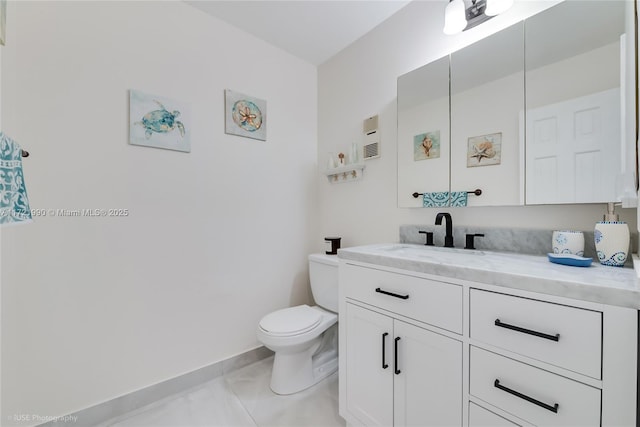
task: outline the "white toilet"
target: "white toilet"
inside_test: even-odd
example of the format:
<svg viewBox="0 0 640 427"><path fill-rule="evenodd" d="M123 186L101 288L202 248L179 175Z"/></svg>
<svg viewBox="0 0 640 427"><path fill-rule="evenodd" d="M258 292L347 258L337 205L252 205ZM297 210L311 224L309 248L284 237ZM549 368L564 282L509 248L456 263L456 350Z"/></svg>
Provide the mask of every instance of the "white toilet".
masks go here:
<svg viewBox="0 0 640 427"><path fill-rule="evenodd" d="M309 273L312 292L318 306L301 305L275 311L262 318L257 329L258 340L275 353L270 387L275 393L284 395L296 393L313 385L336 371L338 366L337 322L338 318L338 260L336 255L312 254L309 257Z"/></svg>

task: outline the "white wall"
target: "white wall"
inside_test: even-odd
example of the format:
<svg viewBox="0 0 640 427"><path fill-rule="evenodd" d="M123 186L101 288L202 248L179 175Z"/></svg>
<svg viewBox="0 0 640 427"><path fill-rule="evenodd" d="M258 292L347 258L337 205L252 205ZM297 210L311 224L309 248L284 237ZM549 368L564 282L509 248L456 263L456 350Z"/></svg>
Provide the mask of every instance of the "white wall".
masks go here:
<svg viewBox="0 0 640 427"><path fill-rule="evenodd" d="M615 42L551 64L547 64L538 68L527 71L527 86L533 88L527 94L527 102L528 108L537 108L551 104L569 100L590 94L620 87L620 42ZM579 69L583 70L578 76L574 71ZM609 64L601 67L600 64Z"/></svg>
<svg viewBox="0 0 640 427"><path fill-rule="evenodd" d="M323 247L312 232L317 228L317 68L178 1L138 2L9 2L7 46L2 49L2 129L33 154L23 164L32 209L123 208L131 213L123 218L36 216L34 224L2 229L2 425L10 425L9 418L18 414L64 415L258 347L254 329L262 316L275 309L309 301L306 254ZM191 154L128 145L128 89L135 89L190 103L193 116ZM230 89L267 100L268 140L263 142L224 134L223 89Z"/></svg>
<svg viewBox="0 0 640 427"><path fill-rule="evenodd" d="M447 36L442 33L444 9L448 1L414 1L343 51L319 67L319 128L318 155L321 160L330 152L346 150L352 142L362 142L362 120L379 113L379 130L381 141L381 158L367 161L364 177L361 181L333 186L320 177L321 225L319 235L335 234L343 236L343 246L398 241L398 227L403 224L433 224L438 208L397 208L396 121L396 85L397 77L555 4L556 0L538 1L517 1L511 10L474 29L455 36ZM550 229L559 228L591 230L605 211L604 205L562 205L558 206L446 208L453 215L454 225L469 225ZM632 230L636 228L635 210L621 210L621 219L628 221Z"/></svg>

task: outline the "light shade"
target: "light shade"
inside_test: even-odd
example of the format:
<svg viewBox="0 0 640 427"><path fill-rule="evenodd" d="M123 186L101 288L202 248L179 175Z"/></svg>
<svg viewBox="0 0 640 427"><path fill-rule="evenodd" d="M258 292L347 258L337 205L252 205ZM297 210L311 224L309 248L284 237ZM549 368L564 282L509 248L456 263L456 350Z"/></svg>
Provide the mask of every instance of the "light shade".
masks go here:
<svg viewBox="0 0 640 427"><path fill-rule="evenodd" d="M445 24L443 30L444 34L450 35L462 32L467 24L465 10L465 5L463 0L451 0L445 10Z"/></svg>
<svg viewBox="0 0 640 427"><path fill-rule="evenodd" d="M502 13L508 10L513 4L514 0L486 0L486 8L484 12L486 16L494 16Z"/></svg>

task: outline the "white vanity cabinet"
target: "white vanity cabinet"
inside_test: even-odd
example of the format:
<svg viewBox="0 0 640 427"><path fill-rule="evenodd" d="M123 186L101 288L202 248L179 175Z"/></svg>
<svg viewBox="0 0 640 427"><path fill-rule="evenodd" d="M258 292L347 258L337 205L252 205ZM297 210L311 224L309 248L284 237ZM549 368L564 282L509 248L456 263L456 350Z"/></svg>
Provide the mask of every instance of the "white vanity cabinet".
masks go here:
<svg viewBox="0 0 640 427"><path fill-rule="evenodd" d="M513 353L596 379L602 379L602 312L476 289L470 289L470 338ZM470 352L470 394L537 425L567 425L596 426L600 424L601 404L601 389L505 356L500 350L488 351L472 345Z"/></svg>
<svg viewBox="0 0 640 427"><path fill-rule="evenodd" d="M397 262L398 267L371 261L340 259L340 413L349 425L385 426L636 426L638 386L638 308L572 298L548 293L472 281L451 270L448 276L404 269L406 262ZM619 270L597 269L591 270L596 276L620 274ZM562 293L567 289L562 281Z"/></svg>
<svg viewBox="0 0 640 427"><path fill-rule="evenodd" d="M635 408L632 397L636 395L637 312L634 310L576 301L571 306L567 300L544 301L545 296L525 297L471 287L470 295L469 397L482 405L499 409L533 425L548 426L578 426L635 425ZM628 405L615 408L608 405L620 401L626 401Z"/></svg>
<svg viewBox="0 0 640 427"><path fill-rule="evenodd" d="M463 345L461 340L453 338L447 329L462 331L462 287L412 276L345 264L340 272L345 297L341 301L341 378L341 414L351 425L382 426L427 425L440 426L461 425L463 410Z"/></svg>

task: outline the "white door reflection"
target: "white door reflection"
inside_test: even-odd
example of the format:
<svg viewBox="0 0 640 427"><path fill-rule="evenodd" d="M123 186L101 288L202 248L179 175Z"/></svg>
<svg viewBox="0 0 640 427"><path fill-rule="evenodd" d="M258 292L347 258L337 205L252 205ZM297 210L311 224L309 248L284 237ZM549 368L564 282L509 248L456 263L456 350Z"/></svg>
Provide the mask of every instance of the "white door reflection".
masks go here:
<svg viewBox="0 0 640 427"><path fill-rule="evenodd" d="M527 110L526 186L527 204L568 203L597 203L616 200L616 174L612 171L621 171L620 89L616 88L533 109Z"/></svg>

